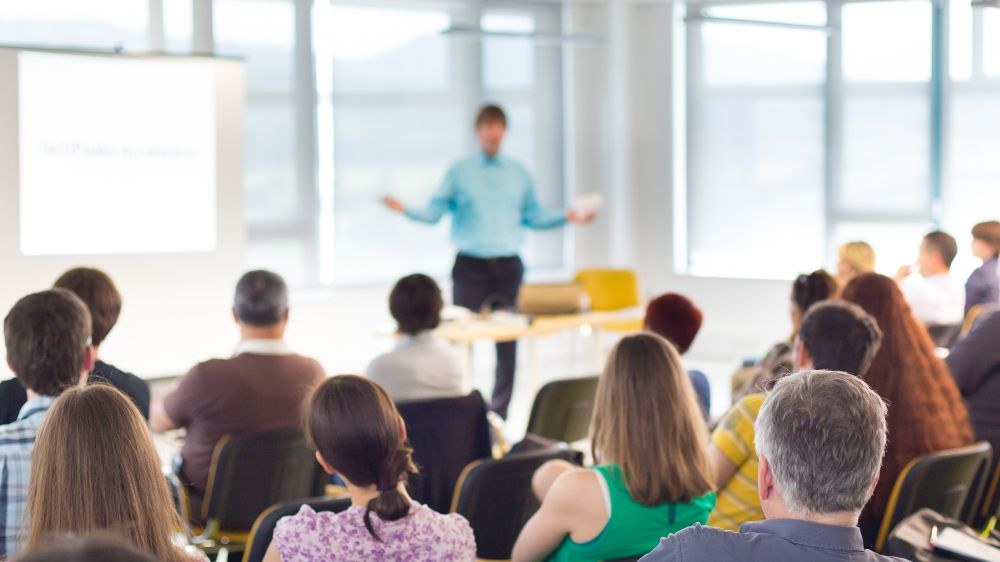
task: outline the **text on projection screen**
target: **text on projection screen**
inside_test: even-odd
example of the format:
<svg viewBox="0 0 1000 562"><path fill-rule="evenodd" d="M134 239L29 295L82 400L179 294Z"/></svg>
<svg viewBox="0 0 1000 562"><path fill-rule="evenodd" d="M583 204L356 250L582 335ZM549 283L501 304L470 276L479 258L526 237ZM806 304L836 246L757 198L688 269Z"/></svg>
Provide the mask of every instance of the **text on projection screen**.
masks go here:
<svg viewBox="0 0 1000 562"><path fill-rule="evenodd" d="M216 247L216 152L214 71L210 65L193 61L152 60L30 52L19 53L20 247L24 255L55 255L208 252Z"/></svg>

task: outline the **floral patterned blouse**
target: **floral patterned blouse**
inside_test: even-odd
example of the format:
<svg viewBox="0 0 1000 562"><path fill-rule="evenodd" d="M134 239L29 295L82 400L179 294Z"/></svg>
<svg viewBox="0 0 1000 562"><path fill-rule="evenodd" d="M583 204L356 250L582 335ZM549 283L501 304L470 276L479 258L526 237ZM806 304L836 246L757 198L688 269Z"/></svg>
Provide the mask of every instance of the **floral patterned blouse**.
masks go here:
<svg viewBox="0 0 1000 562"><path fill-rule="evenodd" d="M476 548L473 532L468 522L459 514L440 514L421 504L413 503L409 515L392 522L383 521L373 512L370 517L372 525L381 541L372 537L363 523L364 507L353 506L341 513L317 512L304 505L296 515L282 518L276 526L273 541L281 556L283 562L360 561L439 562L470 562L476 560Z"/></svg>

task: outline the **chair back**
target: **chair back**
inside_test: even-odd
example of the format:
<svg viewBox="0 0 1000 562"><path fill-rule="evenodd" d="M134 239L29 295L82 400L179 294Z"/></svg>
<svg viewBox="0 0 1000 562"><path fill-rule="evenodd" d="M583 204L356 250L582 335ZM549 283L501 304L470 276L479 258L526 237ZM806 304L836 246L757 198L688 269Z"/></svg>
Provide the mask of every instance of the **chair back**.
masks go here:
<svg viewBox="0 0 1000 562"><path fill-rule="evenodd" d="M336 498L320 497L289 501L273 505L258 516L252 527L247 545L242 558L243 562L262 562L265 554L272 540L276 525L282 517L296 515L303 505L307 505L316 513L325 512L339 513L348 509L351 505L351 499L345 496Z"/></svg>
<svg viewBox="0 0 1000 562"><path fill-rule="evenodd" d="M883 551L889 533L900 521L924 508L929 508L946 517L964 521L971 517L970 508L981 496L987 470L992 454L992 447L987 442L980 442L967 447L931 453L915 459L906 465L896 481L888 502L875 545L877 552Z"/></svg>
<svg viewBox="0 0 1000 562"><path fill-rule="evenodd" d="M478 558L493 560L509 560L515 542L521 530L540 505L533 493L531 483L535 471L543 464L551 460L561 459L578 464L582 463L582 453L566 448L554 448L546 450L512 454L497 460L476 461L464 469L455 491L452 510L466 518L474 531Z"/></svg>
<svg viewBox="0 0 1000 562"><path fill-rule="evenodd" d="M638 280L635 272L628 270L604 269L590 269L578 272L574 281L582 284L590 300L591 310L600 312L615 311L635 307L641 305Z"/></svg>
<svg viewBox="0 0 1000 562"><path fill-rule="evenodd" d="M950 349L960 336L962 329L962 324L939 324L937 325L928 325L927 329L935 346L939 348Z"/></svg>
<svg viewBox="0 0 1000 562"><path fill-rule="evenodd" d="M206 522L206 529L217 529L223 533L248 533L258 515L272 505L294 499L321 495L328 478L316 461L314 451L307 443L303 431L292 429L224 436L217 445L214 452L203 507L202 517Z"/></svg>
<svg viewBox="0 0 1000 562"><path fill-rule="evenodd" d="M412 498L441 513L448 513L455 485L464 467L474 460L491 457L490 427L487 418L487 409L482 396L477 390L464 397L402 402L396 405L406 425L409 442L413 450L413 458L421 473L410 478L409 489Z"/></svg>
<svg viewBox="0 0 1000 562"><path fill-rule="evenodd" d="M552 381L543 386L535 397L528 422L527 433L553 440L570 443L588 437L598 380L597 376Z"/></svg>

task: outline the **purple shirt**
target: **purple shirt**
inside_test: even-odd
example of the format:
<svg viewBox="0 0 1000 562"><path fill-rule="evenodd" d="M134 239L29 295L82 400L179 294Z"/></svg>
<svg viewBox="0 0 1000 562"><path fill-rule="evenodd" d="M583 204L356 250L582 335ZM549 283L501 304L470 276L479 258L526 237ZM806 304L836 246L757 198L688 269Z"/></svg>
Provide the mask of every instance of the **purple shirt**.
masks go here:
<svg viewBox="0 0 1000 562"><path fill-rule="evenodd" d="M280 519L274 532L273 541L284 562L352 561L376 560L390 562L473 562L476 558L476 547L473 532L468 522L458 514L440 514L421 504L413 503L410 514L397 521L386 522L373 513L370 517L373 528L382 540L378 541L370 535L363 522L364 508L355 505L341 513L322 512L317 513L307 506L303 506L298 514Z"/></svg>
<svg viewBox="0 0 1000 562"><path fill-rule="evenodd" d="M814 562L871 562L884 561L907 562L899 558L884 556L864 549L860 528L827 525L804 521L783 519L785 520L768 520L743 524L739 533L695 524L662 540L659 547L641 559L642 562L767 562L800 560Z"/></svg>
<svg viewBox="0 0 1000 562"><path fill-rule="evenodd" d="M965 312L967 315L972 306L995 304L1000 300L1000 278L998 278L998 258L991 258L971 274L966 284L966 295Z"/></svg>

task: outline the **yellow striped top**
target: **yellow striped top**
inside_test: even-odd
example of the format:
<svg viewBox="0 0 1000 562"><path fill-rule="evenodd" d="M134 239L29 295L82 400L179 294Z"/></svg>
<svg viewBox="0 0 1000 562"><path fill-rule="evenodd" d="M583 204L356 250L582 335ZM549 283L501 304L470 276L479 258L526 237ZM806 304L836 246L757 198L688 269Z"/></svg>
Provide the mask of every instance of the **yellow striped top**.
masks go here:
<svg viewBox="0 0 1000 562"><path fill-rule="evenodd" d="M766 394L760 393L746 396L734 405L721 421L712 436L713 443L737 468L733 477L718 493L717 503L709 518L708 525L738 532L743 523L764 519L757 490L758 460L754 445L754 424Z"/></svg>

